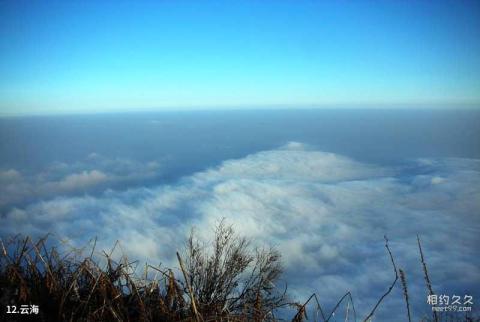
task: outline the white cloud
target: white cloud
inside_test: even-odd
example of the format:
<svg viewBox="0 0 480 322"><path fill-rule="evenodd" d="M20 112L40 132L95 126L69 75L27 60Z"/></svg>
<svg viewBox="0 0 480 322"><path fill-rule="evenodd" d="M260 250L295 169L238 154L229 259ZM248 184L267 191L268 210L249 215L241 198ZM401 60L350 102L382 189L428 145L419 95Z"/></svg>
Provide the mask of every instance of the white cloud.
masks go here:
<svg viewBox="0 0 480 322"><path fill-rule="evenodd" d="M434 176L436 177L432 177L431 180L431 184L440 184L446 181L445 178L440 177L438 176Z"/></svg>
<svg viewBox="0 0 480 322"><path fill-rule="evenodd" d="M82 194L99 190L121 187L126 184L139 183L159 175L161 167L158 161L140 162L122 158L110 159L96 153L91 153L84 160L70 164L62 162L55 162L43 171L37 174L22 174L19 170L11 169L0 171L0 210L17 206L43 198L49 198L61 195L69 195Z"/></svg>
<svg viewBox="0 0 480 322"><path fill-rule="evenodd" d="M0 171L0 183L10 182L13 181L18 180L21 176L19 172L14 169L10 169L8 170Z"/></svg>
<svg viewBox="0 0 480 322"><path fill-rule="evenodd" d="M71 238L78 245L97 234L100 247L110 248L118 238L130 256L142 260L174 262L174 254L193 224L202 236L208 239L216 222L224 217L243 235L250 237L258 244L267 243L276 245L282 253L290 291L304 298L316 291L322 303L329 306L349 289L355 298L358 311L365 313L385 290L392 278L390 262L383 246L383 234L389 235L392 250L400 267L406 270L413 303L425 303L425 292L416 245L416 233L421 235L435 290L446 293L480 290L480 262L476 248L480 238L480 163L476 160L450 159L426 159L408 163L408 170L365 164L338 155L316 151L299 143L291 143L278 149L250 155L242 159L226 161L218 167L195 174L175 185L133 189L123 192L106 191L102 197L61 197L10 211L2 224L1 234L9 232L39 233L54 230L59 236ZM380 309L378 320L386 320L393 310L402 316L401 290L397 288ZM103 178L100 173L88 173L64 181L87 184L92 178ZM416 316L420 316L427 307L415 305Z"/></svg>
<svg viewBox="0 0 480 322"><path fill-rule="evenodd" d="M55 189L56 188L61 191L69 191L79 189L84 189L104 182L108 180L107 175L100 171L96 170L90 171L84 171L68 175L61 180L57 182L49 183L49 186L51 186Z"/></svg>
<svg viewBox="0 0 480 322"><path fill-rule="evenodd" d="M204 172L197 175L198 180L213 180L218 179L223 180L227 178L251 178L255 180L270 179L277 179L297 181L333 182L351 180L356 180L364 178L380 177L388 174L388 169L363 164L339 155L311 150L306 146L300 143L292 142L276 150L260 152L239 160L233 160L224 162L220 168Z"/></svg>

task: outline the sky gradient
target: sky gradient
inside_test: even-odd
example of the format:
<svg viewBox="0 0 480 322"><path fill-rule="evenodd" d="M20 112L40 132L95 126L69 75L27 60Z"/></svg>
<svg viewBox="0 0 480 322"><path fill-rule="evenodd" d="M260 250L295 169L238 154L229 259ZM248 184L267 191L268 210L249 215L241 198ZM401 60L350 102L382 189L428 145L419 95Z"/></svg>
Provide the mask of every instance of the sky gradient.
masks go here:
<svg viewBox="0 0 480 322"><path fill-rule="evenodd" d="M111 2L1 1L0 6L0 115L75 113L154 109L190 109L280 106L446 106L457 107L463 104L477 107L480 100L480 1L385 2L255 1L201 1Z"/></svg>

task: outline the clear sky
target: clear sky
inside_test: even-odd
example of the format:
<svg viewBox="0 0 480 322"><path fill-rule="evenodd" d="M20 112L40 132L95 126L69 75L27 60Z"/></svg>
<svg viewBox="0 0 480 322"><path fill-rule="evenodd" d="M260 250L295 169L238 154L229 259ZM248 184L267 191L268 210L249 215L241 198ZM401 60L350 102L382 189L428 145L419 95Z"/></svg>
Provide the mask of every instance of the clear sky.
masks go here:
<svg viewBox="0 0 480 322"><path fill-rule="evenodd" d="M0 1L0 114L28 114L150 109L277 106L410 105L458 106L461 102L476 105L480 100L480 1L474 1L353 1L290 1L63 1Z"/></svg>

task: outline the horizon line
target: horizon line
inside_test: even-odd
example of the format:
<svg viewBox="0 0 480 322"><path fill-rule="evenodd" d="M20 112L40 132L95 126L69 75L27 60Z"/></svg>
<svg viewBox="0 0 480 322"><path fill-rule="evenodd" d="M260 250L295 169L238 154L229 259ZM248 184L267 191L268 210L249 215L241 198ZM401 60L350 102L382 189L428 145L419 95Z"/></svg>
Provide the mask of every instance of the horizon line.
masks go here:
<svg viewBox="0 0 480 322"><path fill-rule="evenodd" d="M210 105L204 104L200 105L181 105L136 107L100 108L97 110L93 108L70 110L48 109L39 110L38 112L27 111L11 112L4 112L0 110L0 118L39 116L53 116L110 114L162 112L188 112L229 111L282 110L327 110L331 109L346 110L414 110L480 110L480 102L469 102L461 101L459 102L373 102L368 103L364 102L348 103L349 102L297 104L286 103L256 104L222 104Z"/></svg>

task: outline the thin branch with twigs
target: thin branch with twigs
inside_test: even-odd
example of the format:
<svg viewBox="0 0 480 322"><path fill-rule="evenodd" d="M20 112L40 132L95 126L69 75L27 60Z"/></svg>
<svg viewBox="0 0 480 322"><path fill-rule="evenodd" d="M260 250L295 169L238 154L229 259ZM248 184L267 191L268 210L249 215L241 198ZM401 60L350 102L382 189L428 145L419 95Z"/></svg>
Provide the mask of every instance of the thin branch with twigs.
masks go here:
<svg viewBox="0 0 480 322"><path fill-rule="evenodd" d="M391 260L392 265L394 270L395 278L389 288L382 296L378 301L372 310L367 316L364 320L364 322L368 321L373 315L380 304L383 300L392 290L396 283L398 279L398 274L395 262L392 254L388 244L388 239L385 235L384 237L385 241L385 246L387 250Z"/></svg>

